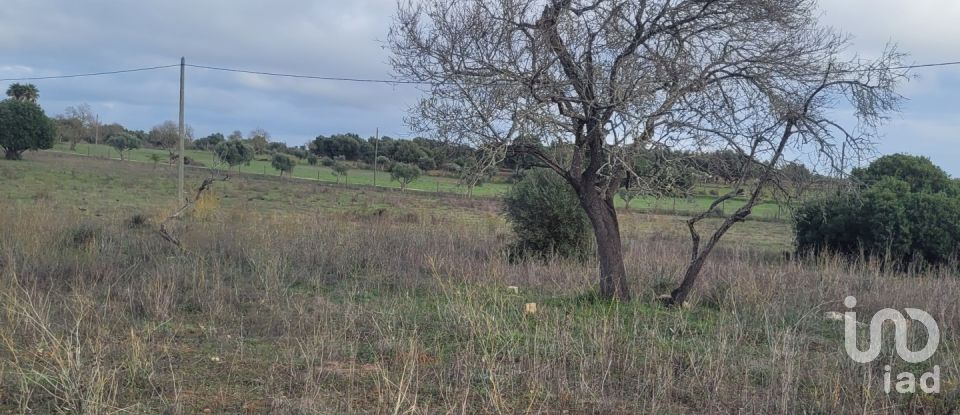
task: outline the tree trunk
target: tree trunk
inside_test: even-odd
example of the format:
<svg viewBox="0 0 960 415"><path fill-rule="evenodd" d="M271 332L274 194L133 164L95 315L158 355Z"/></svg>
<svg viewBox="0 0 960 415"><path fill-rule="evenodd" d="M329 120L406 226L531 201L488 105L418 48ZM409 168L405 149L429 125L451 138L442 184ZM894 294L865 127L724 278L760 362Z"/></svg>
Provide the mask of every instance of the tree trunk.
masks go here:
<svg viewBox="0 0 960 415"><path fill-rule="evenodd" d="M680 286L671 292L670 299L666 304L671 306L678 305L682 305L691 291L702 268L706 261L709 251L706 254L700 255L695 259L689 263Z"/></svg>
<svg viewBox="0 0 960 415"><path fill-rule="evenodd" d="M20 160L21 158L21 152L16 150L6 149L5 152L5 159L8 160Z"/></svg>
<svg viewBox="0 0 960 415"><path fill-rule="evenodd" d="M615 299L623 301L630 301L630 296L625 269L618 221L612 198L604 200L597 198L581 198L581 202L592 225L597 245L597 254L600 267L600 296L605 299Z"/></svg>

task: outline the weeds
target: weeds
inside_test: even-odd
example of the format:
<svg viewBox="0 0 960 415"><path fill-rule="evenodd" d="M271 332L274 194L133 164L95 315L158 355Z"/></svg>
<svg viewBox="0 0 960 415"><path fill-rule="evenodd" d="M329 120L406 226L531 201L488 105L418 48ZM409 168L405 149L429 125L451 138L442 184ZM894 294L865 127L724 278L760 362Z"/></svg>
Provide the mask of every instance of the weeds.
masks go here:
<svg viewBox="0 0 960 415"><path fill-rule="evenodd" d="M765 251L729 245L721 249L704 270L704 282L690 309L663 309L653 297L684 269L686 246L654 218L625 216L624 248L632 285L645 295L632 303L600 302L592 292L596 266L558 259L510 263L503 255L505 223L476 214L460 219L426 211L371 210L344 212L277 213L225 207L205 220L185 219L177 236L193 249L181 252L151 232L134 232L120 217L76 218L55 209L29 209L0 205L0 412L33 413L392 413L871 413L883 412L947 413L958 408L957 329L960 282L941 271L928 275L897 276L872 261L853 263L837 259L783 261ZM936 317L944 337L932 364L942 366L943 394L904 397L884 394L880 380L884 364L901 365L891 358L868 365L854 365L843 352L842 325L819 318L823 311L843 311L840 299L855 294L864 315L881 308L921 307ZM523 314L524 303L538 303L536 314ZM163 217L157 212L145 211L144 217Z"/></svg>

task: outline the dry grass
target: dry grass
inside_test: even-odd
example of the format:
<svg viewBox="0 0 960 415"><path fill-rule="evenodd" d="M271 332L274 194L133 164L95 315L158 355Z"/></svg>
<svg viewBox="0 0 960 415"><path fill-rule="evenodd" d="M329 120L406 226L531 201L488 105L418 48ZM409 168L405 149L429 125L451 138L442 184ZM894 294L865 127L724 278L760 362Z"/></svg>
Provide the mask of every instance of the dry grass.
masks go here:
<svg viewBox="0 0 960 415"><path fill-rule="evenodd" d="M149 226L121 215L78 218L74 211L39 203L35 206L0 204L0 412L34 413L424 413L951 413L960 399L957 341L959 282L954 275L890 276L875 264L848 264L837 259L787 263L778 252L728 244L711 260L690 310L667 310L654 305L653 297L666 291L683 268L686 248L672 221L637 215L626 218L625 247L637 301L627 304L605 303L592 297L594 265L564 262L509 264L500 253L510 234L496 215L473 211L467 220L415 210L365 208L313 213L261 213L235 206L207 210L180 223L177 231L188 250L182 253L160 239ZM869 365L854 364L843 352L841 325L821 318L824 311L843 311L840 301L851 293L859 298L861 316L883 307L927 309L939 321L944 340L932 363L910 367L889 354ZM944 384L941 395L885 395L881 384L884 364L919 373L939 363ZM538 302L538 314L524 315L523 306ZM159 211L147 211L146 218L162 217Z"/></svg>

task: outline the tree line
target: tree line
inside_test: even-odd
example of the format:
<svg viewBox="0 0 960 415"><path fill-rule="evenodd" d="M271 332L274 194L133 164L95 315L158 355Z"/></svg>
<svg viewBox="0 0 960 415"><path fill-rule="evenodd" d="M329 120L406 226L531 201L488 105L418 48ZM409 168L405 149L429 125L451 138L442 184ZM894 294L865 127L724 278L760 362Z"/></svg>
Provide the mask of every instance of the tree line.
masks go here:
<svg viewBox="0 0 960 415"><path fill-rule="evenodd" d="M419 172L437 170L457 175L471 187L481 184L500 172L510 172L513 178L518 178L522 172L533 167L548 167L528 150L555 155L559 159L570 159L576 150L575 145L557 141L546 144L538 137L530 135L519 136L492 164L485 160L487 150L456 141L417 137L409 140L397 139L388 136L364 138L355 133L320 135L304 145L292 146L274 139L266 129L257 128L246 134L236 130L227 135L218 132L194 139L194 129L188 124L185 128L186 148L213 152L223 162L234 168L247 164L258 156L265 157L282 174L291 172L298 163L321 164L331 168L337 177L346 177L350 168L360 163L390 172L396 164L403 164L399 180L418 176L410 166L416 167ZM744 175L755 179L761 172L747 155L726 149L709 152L683 151L660 146L636 151L632 167L633 174L624 178L619 195L627 201L640 195L688 196L696 182L731 183ZM178 156L175 152L179 138L179 129L176 123L168 120L154 126L148 131L127 128L118 122L101 123L90 106L86 103L68 107L50 120L56 140L69 143L72 151L80 142L106 144L114 148L122 159L131 150L143 147L168 150L171 163ZM33 84L12 84L6 93L15 102L35 104L40 92ZM776 168L799 183L814 175L802 164L788 163ZM21 145L12 145L7 157L19 157ZM200 164L187 156L187 164Z"/></svg>

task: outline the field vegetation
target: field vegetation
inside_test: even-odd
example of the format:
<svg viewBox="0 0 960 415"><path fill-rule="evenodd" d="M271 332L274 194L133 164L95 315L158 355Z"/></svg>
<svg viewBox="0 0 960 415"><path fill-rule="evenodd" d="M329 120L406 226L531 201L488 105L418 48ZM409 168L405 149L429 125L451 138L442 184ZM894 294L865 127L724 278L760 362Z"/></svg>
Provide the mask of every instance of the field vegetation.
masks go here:
<svg viewBox="0 0 960 415"><path fill-rule="evenodd" d="M688 299L688 307L664 308L654 299L674 286L687 265L686 225L676 217L620 211L626 267L636 299L626 304L597 299L595 264L557 258L510 262L505 251L514 238L494 199L352 187L248 174L215 183L191 212L172 226L184 247L183 251L156 235L157 223L175 210L173 168L45 152L28 154L23 162L0 162L0 388L0 413L694 413L951 413L960 402L957 342L959 282L947 268L930 269L923 274L895 273L876 262L831 257L788 259L782 253L793 250L788 224L751 220L733 229L703 270L702 285ZM889 349L873 364L856 364L844 354L842 323L821 318L825 311L844 311L841 300L855 294L862 316L883 308L922 307L937 318L943 337L938 354L922 365L905 365ZM919 373L939 364L943 381L940 395L883 393L883 366ZM209 171L188 168L188 182L194 189ZM524 313L526 303L537 303L537 313Z"/></svg>
<svg viewBox="0 0 960 415"><path fill-rule="evenodd" d="M688 196L641 195L631 199L629 208L642 212L684 215L692 215L707 209L717 197L730 191L730 187L722 184L697 183ZM407 185L406 189L422 192L447 193L462 195L468 194L469 190L458 177L436 171L430 174L425 173ZM306 159L294 159L296 164L289 176L300 179L336 183L345 181L334 172L333 165L312 164ZM71 151L69 143L59 143L54 146L54 151L77 155L120 160L120 154L112 147L87 143L77 143L75 151ZM754 208L754 216L759 219L784 221L790 218L791 206L783 201L778 201L770 194L767 200ZM280 172L272 166L272 156L261 156L231 168L243 174L279 176ZM491 198L499 197L506 193L511 185L509 178L501 177L481 184L473 189L472 196ZM124 157L128 161L155 163L154 157L160 157L164 162L168 160L169 151L162 149L141 148L126 151ZM202 164L203 168L231 169L224 163L218 163L214 152L194 149L185 151L186 156ZM365 165L349 171L348 184L363 186L374 186L374 170ZM390 179L390 171L379 171L375 182L377 187L401 189L401 182ZM744 198L733 198L719 207L718 212L730 213L744 205ZM617 207L627 207L626 201L618 195L616 202Z"/></svg>

